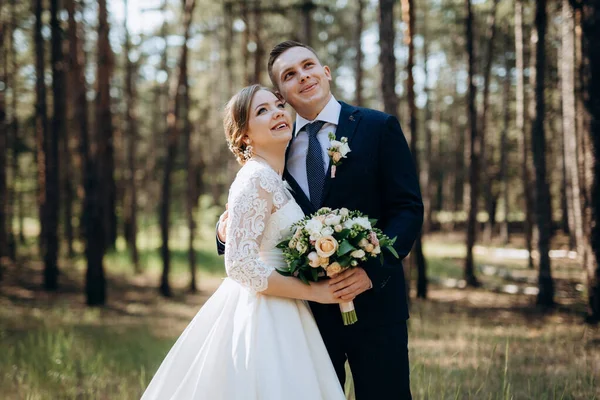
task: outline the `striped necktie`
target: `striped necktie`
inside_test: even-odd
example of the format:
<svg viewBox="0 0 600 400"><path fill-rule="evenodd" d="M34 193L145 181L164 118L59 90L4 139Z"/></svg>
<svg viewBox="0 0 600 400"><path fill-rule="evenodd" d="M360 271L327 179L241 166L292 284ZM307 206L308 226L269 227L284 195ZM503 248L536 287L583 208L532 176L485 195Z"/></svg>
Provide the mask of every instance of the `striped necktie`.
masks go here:
<svg viewBox="0 0 600 400"><path fill-rule="evenodd" d="M317 138L317 134L325 123L324 121L316 121L305 126L305 129L309 137L308 149L306 159L306 167L310 198L311 202L316 208L320 208L322 199L322 195L325 179L325 166L321 146Z"/></svg>

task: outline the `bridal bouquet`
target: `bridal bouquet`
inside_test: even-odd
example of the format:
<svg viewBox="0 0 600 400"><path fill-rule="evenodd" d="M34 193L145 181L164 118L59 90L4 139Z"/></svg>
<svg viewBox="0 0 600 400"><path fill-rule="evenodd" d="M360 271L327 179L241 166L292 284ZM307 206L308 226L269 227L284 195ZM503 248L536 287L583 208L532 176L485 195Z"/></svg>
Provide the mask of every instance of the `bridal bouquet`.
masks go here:
<svg viewBox="0 0 600 400"><path fill-rule="evenodd" d="M393 246L396 239L390 239L379 229L373 226L376 222L358 211L351 211L345 208L335 210L325 207L297 222L292 226L295 230L293 236L279 243L277 247L283 250L288 269L277 270L283 275L297 277L307 284L311 281L315 282L326 277L333 277L346 269L355 267L371 258L378 258L383 263L382 247L388 249L395 257L399 257ZM340 304L344 325L354 324L357 320L353 301Z"/></svg>

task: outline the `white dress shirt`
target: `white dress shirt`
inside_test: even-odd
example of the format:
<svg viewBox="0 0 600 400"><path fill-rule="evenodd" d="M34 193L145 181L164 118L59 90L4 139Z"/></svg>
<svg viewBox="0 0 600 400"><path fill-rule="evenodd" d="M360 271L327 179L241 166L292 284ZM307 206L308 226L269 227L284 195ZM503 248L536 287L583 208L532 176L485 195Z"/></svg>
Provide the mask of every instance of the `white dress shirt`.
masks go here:
<svg viewBox="0 0 600 400"><path fill-rule="evenodd" d="M306 131L301 129L307 125L315 121L324 121L325 123L317 134L317 138L321 146L325 170L327 172L330 158L326 151L330 146L329 133L336 133L341 111L341 106L332 94L328 103L313 121L310 121L297 114L293 141L291 143L287 161L287 166L288 170L302 189L308 198L310 198L306 166L306 160L309 139Z"/></svg>

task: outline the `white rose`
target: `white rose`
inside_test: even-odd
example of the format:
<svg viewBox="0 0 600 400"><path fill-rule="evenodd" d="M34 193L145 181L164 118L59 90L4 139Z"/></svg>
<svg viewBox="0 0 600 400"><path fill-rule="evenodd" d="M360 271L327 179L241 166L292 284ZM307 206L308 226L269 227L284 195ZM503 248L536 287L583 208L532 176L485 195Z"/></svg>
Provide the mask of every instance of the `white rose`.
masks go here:
<svg viewBox="0 0 600 400"><path fill-rule="evenodd" d="M321 235L324 236L329 236L333 235L334 231L334 229L330 227L326 227L321 231Z"/></svg>
<svg viewBox="0 0 600 400"><path fill-rule="evenodd" d="M330 143L330 147L337 149L341 148L343 145L343 143L337 140L331 140Z"/></svg>
<svg viewBox="0 0 600 400"><path fill-rule="evenodd" d="M363 240L362 238L358 244L361 248L365 248L369 243L369 241L367 239L363 238Z"/></svg>
<svg viewBox="0 0 600 400"><path fill-rule="evenodd" d="M311 267L316 268L320 266L320 258L317 253L313 251L314 252L312 252L308 254L309 264Z"/></svg>
<svg viewBox="0 0 600 400"><path fill-rule="evenodd" d="M322 232L316 232L312 234L311 234L309 239L311 240L309 241L316 241L323 236L321 233Z"/></svg>
<svg viewBox="0 0 600 400"><path fill-rule="evenodd" d="M293 238L289 241L288 246L290 249L294 249L295 248L297 244L297 240L294 238Z"/></svg>
<svg viewBox="0 0 600 400"><path fill-rule="evenodd" d="M341 148L340 146L339 151L344 158L350 151L351 151L349 145L346 143L342 143Z"/></svg>
<svg viewBox="0 0 600 400"><path fill-rule="evenodd" d="M357 224L365 229L369 230L373 228L372 227L370 221L365 217L358 217L354 219L354 223Z"/></svg>
<svg viewBox="0 0 600 400"><path fill-rule="evenodd" d="M326 225L331 226L339 225L341 221L341 216L331 214L326 217L325 222Z"/></svg>
<svg viewBox="0 0 600 400"><path fill-rule="evenodd" d="M359 263L355 260L352 260L350 263L350 264L352 267L356 267L358 264Z"/></svg>
<svg viewBox="0 0 600 400"><path fill-rule="evenodd" d="M339 212L339 215L343 217L348 216L349 214L349 210L346 208L341 208Z"/></svg>
<svg viewBox="0 0 600 400"><path fill-rule="evenodd" d="M343 227L347 229L351 229L352 228L354 224L354 220L352 219L348 219L348 220L344 222Z"/></svg>
<svg viewBox="0 0 600 400"><path fill-rule="evenodd" d="M322 222L316 219L312 219L306 223L305 229L311 234L311 235L315 233L320 233L320 232L323 227L323 226Z"/></svg>
<svg viewBox="0 0 600 400"><path fill-rule="evenodd" d="M376 246L373 250L372 253L376 255L381 253L381 250L380 246Z"/></svg>
<svg viewBox="0 0 600 400"><path fill-rule="evenodd" d="M356 250L350 253L350 256L354 258L358 258L359 259L365 257L366 254L364 250L360 249L358 250Z"/></svg>
<svg viewBox="0 0 600 400"><path fill-rule="evenodd" d="M338 225L340 224L336 225L334 228L334 231L338 233L342 231L343 229L342 225Z"/></svg>
<svg viewBox="0 0 600 400"><path fill-rule="evenodd" d="M368 243L365 247L365 251L369 253L373 252L374 248L374 246L370 243Z"/></svg>

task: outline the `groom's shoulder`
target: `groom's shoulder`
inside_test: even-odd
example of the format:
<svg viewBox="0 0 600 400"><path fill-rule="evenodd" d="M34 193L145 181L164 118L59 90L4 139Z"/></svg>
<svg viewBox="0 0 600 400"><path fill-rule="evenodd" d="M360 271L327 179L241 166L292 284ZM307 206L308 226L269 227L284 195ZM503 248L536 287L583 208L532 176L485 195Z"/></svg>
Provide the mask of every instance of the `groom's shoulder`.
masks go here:
<svg viewBox="0 0 600 400"><path fill-rule="evenodd" d="M391 118L395 118L393 116L384 112L377 110L369 108L350 105L343 103L342 102L342 106L352 107L353 112L357 112L361 114L361 117L367 119L371 122L385 123L387 121Z"/></svg>

